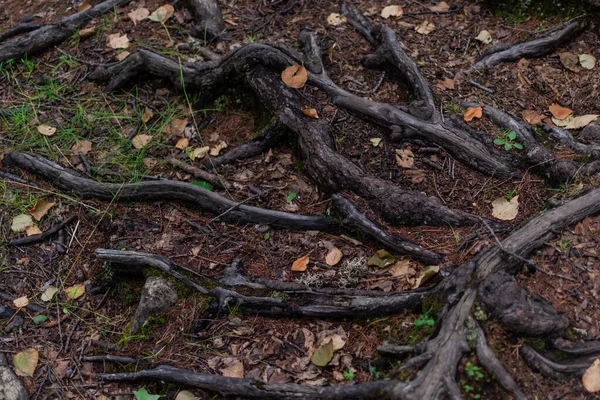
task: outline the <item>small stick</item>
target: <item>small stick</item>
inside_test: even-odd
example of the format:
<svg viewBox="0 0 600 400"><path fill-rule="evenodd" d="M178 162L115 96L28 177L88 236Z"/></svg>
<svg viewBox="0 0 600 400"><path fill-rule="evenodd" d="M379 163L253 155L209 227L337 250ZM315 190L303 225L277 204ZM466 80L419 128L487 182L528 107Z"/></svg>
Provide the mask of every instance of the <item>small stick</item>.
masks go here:
<svg viewBox="0 0 600 400"><path fill-rule="evenodd" d="M59 223L50 229L40 234L22 238L16 239L11 240L11 245L15 246L19 246L26 245L34 243L42 242L62 229L78 217L74 215Z"/></svg>

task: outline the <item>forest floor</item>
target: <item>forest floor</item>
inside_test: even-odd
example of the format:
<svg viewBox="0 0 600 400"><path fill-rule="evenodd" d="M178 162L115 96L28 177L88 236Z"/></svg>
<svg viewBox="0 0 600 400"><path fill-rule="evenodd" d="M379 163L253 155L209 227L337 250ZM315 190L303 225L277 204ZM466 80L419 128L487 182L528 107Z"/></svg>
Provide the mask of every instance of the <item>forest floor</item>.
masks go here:
<svg viewBox="0 0 600 400"><path fill-rule="evenodd" d="M145 281L143 273L123 273L107 278L107 267L93 255L97 247L155 252L205 276L217 277L234 258L242 258L246 275L332 287L347 285L343 271L348 261L372 257L382 246L366 237L279 230L260 225L226 223L187 204L167 201L124 203L83 200L61 191L33 175L23 173L24 184L0 177L0 306L17 310L13 300L23 297L45 308L37 313L22 308L19 319L9 312L0 319L0 348L9 358L31 347L40 353L34 376L21 378L34 399L128 399L139 388L173 399L179 388L157 382L99 383L94 377L101 372L131 371L163 364L206 372L256 378L270 382L345 385L386 378L410 379L397 363L378 356L375 349L385 341L414 344L429 335L434 312L428 309L396 316L350 321L278 319L238 314L235 309L198 333L199 316L207 306L205 297L179 286L179 301L166 315L154 319L137 335L126 334ZM190 182L199 180L164 161L170 156L197 167L203 160L190 160L194 149L223 146L221 155L255 137L269 121L256 113L255 100L234 87L208 107L196 109L200 93L177 93L159 80L142 78L126 91L106 93L103 85L85 80L96 64L116 61L123 52L143 47L182 61L201 57L186 32L191 15L177 2L174 15L163 24L147 20L134 24L126 14L143 6L152 12L163 4L160 0L140 0L89 22L96 30L85 38L80 33L43 53L0 64L0 108L13 110L0 116L0 157L17 150L33 151L85 175L90 173L82 159L87 159L99 181L136 182L150 176ZM523 41L568 19L570 14L518 18L490 10L483 3L468 1L459 13L392 17L386 20L416 62L447 114L464 114L458 100L485 103L515 115L531 109L548 119L550 104L559 103L580 115L596 113L600 105L599 68L566 70L557 53L600 55L598 29L591 29L547 57L499 65L476 76L478 83L494 90L493 95L468 84L449 84L456 73L469 67L494 44ZM308 108L314 108L335 132L336 150L370 174L438 199L447 206L491 219L492 200L518 198L518 213L509 226L516 226L548 208L548 201L572 199L600 183L596 178L582 178L551 188L539 177L525 173L522 178L502 180L473 172L441 151L430 153L424 143L391 144L386 132L333 106L324 94L308 86L300 90ZM309 23L322 41L325 65L333 81L358 95L397 105L407 105L412 98L394 72L368 69L361 65L361 56L370 53L369 44L348 24L330 25L326 17L339 11L339 3L324 1L241 1L221 2L227 33L225 40L201 43L220 55L247 42L281 42L295 48L301 27ZM546 272L521 272L517 278L522 287L545 298L569 318L574 333L584 339L600 339L598 296L600 285L600 217L593 216L559 233L531 258ZM296 158L297 145L291 140L264 154L211 170L234 186L217 192L249 205L309 215L330 214L330 198L303 174L303 164ZM506 331L484 316L482 321L490 346L527 396L533 399L591 399L578 378L559 382L533 372L518 354L524 341L543 352L544 339L519 337ZM466 249L459 248L473 228L385 226L389 230L447 257L439 273L425 284L435 284L445 272L493 244L493 239L480 239ZM413 289L425 265L393 253L396 262L383 268L370 267L351 288L392 291ZM74 13L71 2L0 0L0 33L28 16L41 25ZM11 246L10 241L25 234L10 231L15 217L28 213L40 200L55 203L36 223L42 232L70 216L77 217L58 238L27 246ZM501 399L507 396L478 365L474 356L466 354L457 377L464 398ZM324 337L338 333L345 343L327 367L316 367L309 358ZM74 300L61 291L50 305L39 298L49 286L66 289L83 283L86 293ZM138 365L84 362L81 357L108 353L138 359ZM376 21L387 1L356 1L355 5ZM396 149L412 150L415 173L409 174L397 163ZM484 117L470 122L471 127L497 138L504 134ZM131 46L125 50L107 46L111 34L127 35ZM310 253L311 263L305 272L290 271L294 261ZM329 267L325 257L335 247L344 255L339 263ZM418 2L400 2L405 13L428 10ZM474 40L483 29L492 34L492 45ZM436 28L425 35L414 30L426 20ZM561 158L578 158L566 148L553 148ZM40 124L56 128L50 136L39 133ZM219 398L213 394L192 390L199 398ZM355 198L360 209L368 212L367 204ZM368 215L384 225L373 212Z"/></svg>

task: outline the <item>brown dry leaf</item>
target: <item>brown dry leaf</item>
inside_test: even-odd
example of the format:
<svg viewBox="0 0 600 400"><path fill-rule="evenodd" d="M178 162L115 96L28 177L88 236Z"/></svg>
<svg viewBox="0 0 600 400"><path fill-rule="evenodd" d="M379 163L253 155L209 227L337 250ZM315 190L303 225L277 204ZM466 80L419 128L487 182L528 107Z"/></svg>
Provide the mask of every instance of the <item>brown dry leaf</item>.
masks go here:
<svg viewBox="0 0 600 400"><path fill-rule="evenodd" d="M312 118L316 119L320 118L318 116L317 110L313 108L305 108L307 109L302 109L302 113L307 116Z"/></svg>
<svg viewBox="0 0 600 400"><path fill-rule="evenodd" d="M72 146L71 150L75 153L79 153L85 155L87 155L91 150L93 145L91 141L85 140L81 140L76 143L76 144Z"/></svg>
<svg viewBox="0 0 600 400"><path fill-rule="evenodd" d="M571 119L565 127L565 129L580 129L588 125L592 122L596 120L600 115L594 114L590 114L586 115L580 116Z"/></svg>
<svg viewBox="0 0 600 400"><path fill-rule="evenodd" d="M131 141L132 145L137 149L141 149L145 146L152 140L153 136L145 134L139 134L141 135L136 135Z"/></svg>
<svg viewBox="0 0 600 400"><path fill-rule="evenodd" d="M341 349L345 346L346 342L338 333L334 333L324 338L321 342L321 346L326 344L330 341L332 343L332 347L334 352Z"/></svg>
<svg viewBox="0 0 600 400"><path fill-rule="evenodd" d="M244 378L244 368L242 362L238 361L226 368L224 368L220 370L223 375L223 376L227 377L240 378Z"/></svg>
<svg viewBox="0 0 600 400"><path fill-rule="evenodd" d="M189 153L189 158L193 161L197 159L201 159L205 157L209 152L210 151L210 147L209 146L205 146L203 147L194 149L194 150Z"/></svg>
<svg viewBox="0 0 600 400"><path fill-rule="evenodd" d="M169 4L167 4L162 6L157 9L147 18L151 20L151 21L163 23L163 24L173 15L174 11L174 7Z"/></svg>
<svg viewBox="0 0 600 400"><path fill-rule="evenodd" d="M396 161L398 165L404 168L410 168L413 166L414 162L414 156L413 152L409 149L396 149L396 156L395 154Z"/></svg>
<svg viewBox="0 0 600 400"><path fill-rule="evenodd" d="M425 171L423 170L405 170L403 173L404 175L409 177L413 183L420 183L424 180L425 176Z"/></svg>
<svg viewBox="0 0 600 400"><path fill-rule="evenodd" d="M446 2L443 1L434 6L430 6L429 8L431 11L440 12L444 12L448 11L450 7L449 6Z"/></svg>
<svg viewBox="0 0 600 400"><path fill-rule="evenodd" d="M415 289L420 287L432 277L436 275L439 272L440 268L439 266L426 266L420 273L416 280L414 287Z"/></svg>
<svg viewBox="0 0 600 400"><path fill-rule="evenodd" d="M343 254L338 248L334 247L327 254L325 258L325 261L327 265L334 266L339 263L339 262L343 256Z"/></svg>
<svg viewBox="0 0 600 400"><path fill-rule="evenodd" d="M519 205L518 200L519 196L515 195L510 201L503 197L495 199L492 203L492 215L496 218L505 221L509 221L515 219L518 214L518 209Z"/></svg>
<svg viewBox="0 0 600 400"><path fill-rule="evenodd" d="M302 272L306 270L308 266L310 253L294 261L292 265L291 270L297 272Z"/></svg>
<svg viewBox="0 0 600 400"><path fill-rule="evenodd" d="M398 17L402 16L403 12L402 8L400 6L396 5L392 5L383 8L380 14L382 18L387 19L391 17Z"/></svg>
<svg viewBox="0 0 600 400"><path fill-rule="evenodd" d="M164 131L165 133L174 135L178 136L182 135L188 123L188 119L173 119L170 123L165 126Z"/></svg>
<svg viewBox="0 0 600 400"><path fill-rule="evenodd" d="M536 125L542 121L543 117L542 115L533 110L525 110L522 112L522 116L525 121L532 125Z"/></svg>
<svg viewBox="0 0 600 400"><path fill-rule="evenodd" d="M521 58L517 64L517 66L519 70L523 70L525 69L530 65L530 61L524 58Z"/></svg>
<svg viewBox="0 0 600 400"><path fill-rule="evenodd" d="M42 134L42 135L49 136L53 135L56 131L57 129L54 127L48 125L42 124L37 127L38 132Z"/></svg>
<svg viewBox="0 0 600 400"><path fill-rule="evenodd" d="M445 78L443 81L439 81L437 85L437 87L443 90L454 90L455 88L455 84L454 79L449 78Z"/></svg>
<svg viewBox="0 0 600 400"><path fill-rule="evenodd" d="M304 66L299 66L298 64L294 64L294 65L287 68L281 73L281 78L284 83L290 87L298 89L303 88L308 78L307 72Z"/></svg>
<svg viewBox="0 0 600 400"><path fill-rule="evenodd" d="M340 25L346 22L348 22L347 21L346 17L337 13L331 13L327 18L327 22L329 25L336 26Z"/></svg>
<svg viewBox="0 0 600 400"><path fill-rule="evenodd" d="M425 21L416 27L416 32L423 35L427 35L434 31L435 29L435 25L425 20Z"/></svg>
<svg viewBox="0 0 600 400"><path fill-rule="evenodd" d="M127 15L134 24L135 25L139 22L147 18L150 14L148 9L141 7L127 14Z"/></svg>
<svg viewBox="0 0 600 400"><path fill-rule="evenodd" d="M415 272L410 266L410 260L406 259L407 260L400 260L395 263L390 267L390 271L394 277L404 277L410 275Z"/></svg>
<svg viewBox="0 0 600 400"><path fill-rule="evenodd" d="M38 199L34 205L29 211L31 215L36 219L34 220L40 221L56 203L42 199Z"/></svg>
<svg viewBox="0 0 600 400"><path fill-rule="evenodd" d="M15 355L13 359L13 363L15 370L16 375L26 377L32 377L34 373L38 363L39 357L38 351L32 348L28 349Z"/></svg>
<svg viewBox="0 0 600 400"><path fill-rule="evenodd" d="M42 232L37 225L32 225L28 227L27 227L25 231L27 236L29 237L30 236L38 235L42 234Z"/></svg>
<svg viewBox="0 0 600 400"><path fill-rule="evenodd" d="M123 51L115 56L115 60L116 59L119 61L121 61L128 57L131 53L127 51Z"/></svg>
<svg viewBox="0 0 600 400"><path fill-rule="evenodd" d="M585 372L582 378L582 382L584 387L588 392L593 393L600 391L600 358L597 358L592 364Z"/></svg>
<svg viewBox="0 0 600 400"><path fill-rule="evenodd" d="M20 308L26 307L29 303L29 300L27 296L23 296L13 300L13 305L14 303L15 307Z"/></svg>
<svg viewBox="0 0 600 400"><path fill-rule="evenodd" d="M210 155L214 157L214 156L218 156L220 152L228 146L226 142L224 141L220 141L219 143L210 150Z"/></svg>
<svg viewBox="0 0 600 400"><path fill-rule="evenodd" d="M53 373L60 379L64 378L66 376L67 370L69 363L69 359L62 359L54 361Z"/></svg>
<svg viewBox="0 0 600 400"><path fill-rule="evenodd" d="M95 27L91 27L89 28L81 29L79 32L79 37L82 38L86 38L91 36L96 33L96 29Z"/></svg>
<svg viewBox="0 0 600 400"><path fill-rule="evenodd" d="M125 35L121 35L117 33L115 34L108 35L108 41L107 43L108 47L115 49L124 49L129 47L129 40L126 34Z"/></svg>
<svg viewBox="0 0 600 400"><path fill-rule="evenodd" d="M553 103L549 108L549 110L554 117L559 120L562 120L566 118L573 112L572 110L565 107L560 106L559 104Z"/></svg>
<svg viewBox="0 0 600 400"><path fill-rule="evenodd" d="M77 11L80 12L90 9L92 7L89 2L88 0L84 0L84 1L80 3L77 7Z"/></svg>
<svg viewBox="0 0 600 400"><path fill-rule="evenodd" d="M579 72L578 64L579 62L579 57L576 55L572 53L568 52L562 52L564 53L559 53L560 60L563 66L567 69L573 72Z"/></svg>
<svg viewBox="0 0 600 400"><path fill-rule="evenodd" d="M469 122L470 121L474 119L472 118L481 118L483 114L482 112L482 108L483 107L480 106L476 107L469 107L465 112L463 118L465 122Z"/></svg>
<svg viewBox="0 0 600 400"><path fill-rule="evenodd" d="M141 118L144 123L147 123L153 116L153 112L150 108L146 107L143 114Z"/></svg>
<svg viewBox="0 0 600 400"><path fill-rule="evenodd" d="M183 139L179 139L175 146L177 148L182 150L188 147L189 145L189 140L186 138L181 138Z"/></svg>

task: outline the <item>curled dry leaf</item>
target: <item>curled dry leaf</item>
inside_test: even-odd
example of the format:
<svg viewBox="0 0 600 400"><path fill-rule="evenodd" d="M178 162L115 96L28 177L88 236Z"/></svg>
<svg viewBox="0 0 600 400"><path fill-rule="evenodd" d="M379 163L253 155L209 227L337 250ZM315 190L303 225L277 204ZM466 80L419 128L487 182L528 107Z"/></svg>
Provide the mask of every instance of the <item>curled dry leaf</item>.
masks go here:
<svg viewBox="0 0 600 400"><path fill-rule="evenodd" d="M396 149L396 156L395 154L396 161L398 165L404 168L410 168L413 166L414 162L414 156L413 152L409 149Z"/></svg>
<svg viewBox="0 0 600 400"><path fill-rule="evenodd" d="M488 44L492 42L493 40L490 33L486 30L482 30L475 39L481 42L481 43Z"/></svg>
<svg viewBox="0 0 600 400"><path fill-rule="evenodd" d="M304 66L299 66L298 64L294 64L283 71L281 75L281 78L284 83L290 87L298 89L303 88L308 78L307 72Z"/></svg>
<svg viewBox="0 0 600 400"><path fill-rule="evenodd" d="M48 125L42 124L37 127L38 132L42 134L42 135L49 136L53 135L56 131L57 129L54 127Z"/></svg>
<svg viewBox="0 0 600 400"><path fill-rule="evenodd" d="M150 14L148 9L141 7L137 9L127 14L127 15L134 24L135 25L139 22L147 18Z"/></svg>
<svg viewBox="0 0 600 400"><path fill-rule="evenodd" d="M600 115L594 114L589 114L587 115L579 116L572 119L568 121L567 125L564 127L567 129L580 129L588 125L592 122L596 120Z"/></svg>
<svg viewBox="0 0 600 400"><path fill-rule="evenodd" d="M32 348L28 349L15 355L13 359L13 364L15 368L15 373L19 376L28 377L32 377L34 373L38 363L39 357L38 351Z"/></svg>
<svg viewBox="0 0 600 400"><path fill-rule="evenodd" d="M193 161L197 159L201 159L205 157L209 152L210 151L210 147L209 146L205 146L203 147L194 149L194 150L189 153L189 158Z"/></svg>
<svg viewBox="0 0 600 400"><path fill-rule="evenodd" d="M292 265L291 270L297 272L302 272L306 270L308 266L310 253L294 261Z"/></svg>
<svg viewBox="0 0 600 400"><path fill-rule="evenodd" d="M549 108L549 110L554 117L559 120L562 120L568 117L573 111L556 103L553 103Z"/></svg>
<svg viewBox="0 0 600 400"><path fill-rule="evenodd" d="M325 261L327 265L334 266L339 263L342 257L343 257L343 253L337 248L333 247L327 254L325 258Z"/></svg>
<svg viewBox="0 0 600 400"><path fill-rule="evenodd" d="M20 308L26 307L29 303L29 300L27 296L23 296L13 300L13 305L14 303L15 307Z"/></svg>
<svg viewBox="0 0 600 400"><path fill-rule="evenodd" d="M582 54L580 55L579 56L579 62L582 67L586 69L590 70L594 68L596 63L596 59L593 55L589 54Z"/></svg>
<svg viewBox="0 0 600 400"><path fill-rule="evenodd" d="M543 117L542 115L533 110L525 110L522 112L522 116L525 121L532 125L536 125L542 121Z"/></svg>
<svg viewBox="0 0 600 400"><path fill-rule="evenodd" d="M582 378L582 382L584 387L588 392L593 393L600 391L600 358L597 358L592 364L585 372Z"/></svg>
<svg viewBox="0 0 600 400"><path fill-rule="evenodd" d="M115 49L123 49L128 48L130 44L127 35L121 35L117 33L118 34L114 34L108 35L108 47Z"/></svg>
<svg viewBox="0 0 600 400"><path fill-rule="evenodd" d="M476 107L469 107L465 112L463 118L465 122L469 122L475 118L481 118L483 114L482 112L482 108L483 107L480 106Z"/></svg>
<svg viewBox="0 0 600 400"><path fill-rule="evenodd" d="M382 9L381 14L380 14L382 18L387 19L391 17L398 17L402 16L403 12L402 8L400 6L396 5L390 5L392 6L387 6Z"/></svg>
<svg viewBox="0 0 600 400"><path fill-rule="evenodd" d="M169 4L167 4L162 6L157 9L147 18L151 20L151 21L163 23L163 24L173 15L174 11L174 7Z"/></svg>
<svg viewBox="0 0 600 400"><path fill-rule="evenodd" d="M327 18L327 22L329 25L336 26L340 25L346 22L348 22L347 21L346 17L337 13L331 13Z"/></svg>
<svg viewBox="0 0 600 400"><path fill-rule="evenodd" d="M218 156L221 150L227 148L228 144L224 141L220 141L219 143L210 150L210 155L213 156Z"/></svg>
<svg viewBox="0 0 600 400"><path fill-rule="evenodd" d="M40 221L56 203L42 199L38 199L34 205L29 211L35 220Z"/></svg>
<svg viewBox="0 0 600 400"><path fill-rule="evenodd" d="M450 8L448 4L446 2L442 1L443 2L439 2L437 5L428 7L431 11L440 12L445 12L449 10Z"/></svg>
<svg viewBox="0 0 600 400"><path fill-rule="evenodd" d="M153 136L145 134L140 134L142 135L137 135L133 138L131 142L133 146L137 149L141 149L144 147L152 140Z"/></svg>
<svg viewBox="0 0 600 400"><path fill-rule="evenodd" d="M435 25L425 20L425 21L416 27L416 32L423 35L427 35L434 31L435 29Z"/></svg>
<svg viewBox="0 0 600 400"><path fill-rule="evenodd" d="M189 140L186 138L181 138L183 139L179 139L175 146L177 148L182 150L188 147L189 145Z"/></svg>
<svg viewBox="0 0 600 400"><path fill-rule="evenodd" d="M505 221L509 221L515 219L518 214L518 210L519 204L518 200L519 196L515 195L510 201L503 197L495 199L492 203L492 215L496 218Z"/></svg>
<svg viewBox="0 0 600 400"><path fill-rule="evenodd" d="M578 64L579 60L578 56L572 53L568 52L562 52L564 53L559 53L559 57L562 64L565 68L573 72L579 72Z"/></svg>
<svg viewBox="0 0 600 400"><path fill-rule="evenodd" d="M302 109L302 113L307 116L312 118L316 119L320 118L318 116L317 110L313 108L305 108L307 109Z"/></svg>

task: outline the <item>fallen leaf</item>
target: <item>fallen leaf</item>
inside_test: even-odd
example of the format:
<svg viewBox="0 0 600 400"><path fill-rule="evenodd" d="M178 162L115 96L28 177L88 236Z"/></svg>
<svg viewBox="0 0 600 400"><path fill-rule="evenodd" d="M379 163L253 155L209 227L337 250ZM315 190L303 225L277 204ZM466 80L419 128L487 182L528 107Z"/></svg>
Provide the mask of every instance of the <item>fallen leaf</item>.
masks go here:
<svg viewBox="0 0 600 400"><path fill-rule="evenodd" d="M506 198L502 197L495 199L492 203L492 215L496 218L505 221L509 221L515 219L518 213L518 207L519 205L518 200L519 196L515 195L509 202Z"/></svg>
<svg viewBox="0 0 600 400"><path fill-rule="evenodd" d="M348 22L347 21L346 17L337 13L331 13L327 18L327 22L329 25L336 26L340 25L346 22Z"/></svg>
<svg viewBox="0 0 600 400"><path fill-rule="evenodd" d="M136 391L134 389L132 392L137 400L157 400L162 396L158 395L155 395L149 394L149 392L143 387Z"/></svg>
<svg viewBox="0 0 600 400"><path fill-rule="evenodd" d="M201 159L205 157L209 152L211 147L207 146L203 146L205 147L197 148L193 149L189 154L190 159L193 161L197 159Z"/></svg>
<svg viewBox="0 0 600 400"><path fill-rule="evenodd" d="M423 35L427 35L435 30L435 25L425 20L425 21L416 27L416 32Z"/></svg>
<svg viewBox="0 0 600 400"><path fill-rule="evenodd" d="M20 214L13 218L11 226L11 230L16 233L25 231L25 229L29 226L34 225L34 222L31 215L25 214Z"/></svg>
<svg viewBox="0 0 600 400"><path fill-rule="evenodd" d="M382 18L387 19L391 17L398 17L402 16L403 12L402 8L400 6L396 5L390 5L392 6L387 6L382 9L381 14L380 14Z"/></svg>
<svg viewBox="0 0 600 400"><path fill-rule="evenodd" d="M39 125L37 128L38 132L42 134L42 135L49 136L53 135L56 131L57 129L54 127L47 125L42 124L44 125Z"/></svg>
<svg viewBox="0 0 600 400"><path fill-rule="evenodd" d="M325 366L331 361L334 352L333 347L334 349L333 341L329 340L326 344L318 347L311 357L311 362L315 365L321 367Z"/></svg>
<svg viewBox="0 0 600 400"><path fill-rule="evenodd" d="M321 346L324 345L331 341L332 345L333 352L337 351L341 349L345 346L346 342L339 334L335 333L333 334L328 336L324 338L321 342Z"/></svg>
<svg viewBox="0 0 600 400"><path fill-rule="evenodd" d="M174 119L171 121L165 126L164 131L165 133L174 135L179 136L183 134L188 123L188 119Z"/></svg>
<svg viewBox="0 0 600 400"><path fill-rule="evenodd" d="M71 150L75 153L79 153L85 155L87 155L91 150L93 145L91 141L85 140L81 140L76 143L76 144L72 146Z"/></svg>
<svg viewBox="0 0 600 400"><path fill-rule="evenodd" d="M450 7L449 6L446 2L443 1L434 6L430 6L429 8L431 11L440 12L444 12L448 11Z"/></svg>
<svg viewBox="0 0 600 400"><path fill-rule="evenodd" d="M163 24L173 15L174 11L174 7L170 4L166 4L158 8L147 18L151 20L151 21L163 23Z"/></svg>
<svg viewBox="0 0 600 400"><path fill-rule="evenodd" d="M382 140L382 138L371 138L370 140L372 143L374 147L378 147L379 145Z"/></svg>
<svg viewBox="0 0 600 400"><path fill-rule="evenodd" d="M227 148L227 143L224 141L220 141L219 143L210 150L210 155L213 156L218 156L221 150Z"/></svg>
<svg viewBox="0 0 600 400"><path fill-rule="evenodd" d="M579 72L579 68L577 67L579 60L578 56L572 53L568 52L562 52L564 53L559 53L559 57L562 64L565 68L573 72Z"/></svg>
<svg viewBox="0 0 600 400"><path fill-rule="evenodd" d="M64 378L66 376L67 370L69 363L69 359L63 359L61 360L56 360L54 363L53 370L53 374L60 379ZM44 322L46 321L42 321L39 323Z"/></svg>
<svg viewBox="0 0 600 400"><path fill-rule="evenodd" d="M407 260L400 260L395 263L390 267L390 271L394 277L404 277L414 272L410 267L410 260L406 259Z"/></svg>
<svg viewBox="0 0 600 400"><path fill-rule="evenodd" d="M32 316L32 321L37 325L41 324L47 321L48 320L48 316L44 315L38 315L33 317Z"/></svg>
<svg viewBox="0 0 600 400"><path fill-rule="evenodd" d="M343 256L343 254L339 249L334 247L327 254L325 258L325 261L327 265L334 266L339 263L339 262Z"/></svg>
<svg viewBox="0 0 600 400"><path fill-rule="evenodd" d="M177 148L182 150L188 147L189 145L189 140L186 138L181 138L183 139L179 139L175 146Z"/></svg>
<svg viewBox="0 0 600 400"><path fill-rule="evenodd" d="M455 88L455 84L454 79L448 78L444 78L444 80L442 81L438 81L437 87L443 90L454 90Z"/></svg>
<svg viewBox="0 0 600 400"><path fill-rule="evenodd" d="M571 114L570 116L562 120L557 119L553 117L551 118L552 124L558 127L563 127L563 128L567 126L573 118L573 117Z"/></svg>
<svg viewBox="0 0 600 400"><path fill-rule="evenodd" d="M316 119L320 118L318 116L317 110L313 108L305 108L307 109L302 109L302 113L307 116L312 118Z"/></svg>
<svg viewBox="0 0 600 400"><path fill-rule="evenodd" d="M91 36L96 33L96 28L94 27L89 27L91 28L87 28L79 30L79 37L82 38L86 38Z"/></svg>
<svg viewBox="0 0 600 400"><path fill-rule="evenodd" d="M406 170L402 172L404 175L409 177L413 183L420 183L424 180L425 176L425 171L423 170Z"/></svg>
<svg viewBox="0 0 600 400"><path fill-rule="evenodd" d="M592 364L585 372L582 378L582 382L584 387L588 392L592 393L600 391L600 358L597 358Z"/></svg>
<svg viewBox="0 0 600 400"><path fill-rule="evenodd" d="M221 373L226 377L240 378L244 378L244 368L242 362L237 361L233 364L227 368L221 369Z"/></svg>
<svg viewBox="0 0 600 400"><path fill-rule="evenodd" d="M527 68L530 64L530 62L528 59L522 58L518 61L517 66L519 70L523 70Z"/></svg>
<svg viewBox="0 0 600 400"><path fill-rule="evenodd" d="M432 277L436 275L439 272L440 268L439 266L426 266L420 273L416 280L414 287L415 289L420 287Z"/></svg>
<svg viewBox="0 0 600 400"><path fill-rule="evenodd" d="M306 255L294 261L292 265L291 270L297 272L302 272L306 270L308 266L309 260L309 254Z"/></svg>
<svg viewBox="0 0 600 400"><path fill-rule="evenodd" d="M51 301L52 300L54 296L59 290L57 287L53 286L48 286L48 288L41 294L40 299L45 302Z"/></svg>
<svg viewBox="0 0 600 400"><path fill-rule="evenodd" d="M560 106L559 104L553 103L549 108L549 110L554 117L559 120L562 120L566 118L573 112L572 110L565 107Z"/></svg>
<svg viewBox="0 0 600 400"><path fill-rule="evenodd" d="M294 65L287 68L282 72L281 77L283 82L290 87L298 89L303 88L308 78L307 72L304 66L299 66L298 64L294 64Z"/></svg>
<svg viewBox="0 0 600 400"><path fill-rule="evenodd" d="M121 61L127 58L131 53L127 51L124 51L119 53L114 57L119 61Z"/></svg>
<svg viewBox="0 0 600 400"><path fill-rule="evenodd" d="M587 54L582 54L580 55L579 56L579 62L582 67L586 69L590 70L594 68L596 63L596 59L593 55Z"/></svg>
<svg viewBox="0 0 600 400"><path fill-rule="evenodd" d="M92 7L88 1L86 0L82 1L77 7L77 11L80 12L90 9Z"/></svg>
<svg viewBox="0 0 600 400"><path fill-rule="evenodd" d="M38 363L39 356L38 351L32 348L26 350L15 355L13 359L13 364L15 368L15 373L19 376L28 377L32 377L34 373Z"/></svg>
<svg viewBox="0 0 600 400"><path fill-rule="evenodd" d="M493 40L490 33L486 30L482 30L475 39L481 42L481 43L488 44L492 42Z"/></svg>
<svg viewBox="0 0 600 400"><path fill-rule="evenodd" d="M144 147L152 140L153 136L145 134L139 134L141 135L136 135L131 141L132 145L137 149L141 149Z"/></svg>
<svg viewBox="0 0 600 400"><path fill-rule="evenodd" d="M38 226L36 225L30 225L32 226L28 226L25 231L27 236L30 237L28 236L40 235L42 232Z"/></svg>
<svg viewBox="0 0 600 400"><path fill-rule="evenodd" d="M195 395L191 392L186 390L182 390L181 392L180 390L175 398L175 400L200 400L198 397L194 396Z"/></svg>
<svg viewBox="0 0 600 400"><path fill-rule="evenodd" d="M369 258L367 264L370 266L376 266L380 268L385 268L385 267L394 263L395 259L390 253L383 249L379 249L381 250L376 251L374 255Z"/></svg>
<svg viewBox="0 0 600 400"><path fill-rule="evenodd" d="M29 300L27 296L23 296L13 300L13 305L14 303L15 307L20 308L26 307L29 303Z"/></svg>
<svg viewBox="0 0 600 400"><path fill-rule="evenodd" d="M575 117L569 121L567 125L564 127L567 129L580 129L588 125L592 122L596 120L600 115L594 114L589 114L587 115L586 115Z"/></svg>
<svg viewBox="0 0 600 400"><path fill-rule="evenodd" d="M532 125L536 125L542 121L543 117L542 115L533 110L526 110L522 111L522 116L525 121Z"/></svg>
<svg viewBox="0 0 600 400"><path fill-rule="evenodd" d="M70 299L76 299L82 296L85 292L85 285L83 284L77 284L65 289L64 290L64 291Z"/></svg>
<svg viewBox="0 0 600 400"><path fill-rule="evenodd" d="M135 25L139 22L147 18L150 14L148 9L141 7L127 14L127 15L134 24Z"/></svg>
<svg viewBox="0 0 600 400"><path fill-rule="evenodd" d="M108 35L108 45L110 48L117 49L124 49L129 47L129 40L126 34L125 35L121 35L117 33L115 34Z"/></svg>
<svg viewBox="0 0 600 400"><path fill-rule="evenodd" d="M404 168L410 168L413 166L414 162L414 156L413 152L409 149L396 149L396 156L395 154L396 161L398 165Z"/></svg>
<svg viewBox="0 0 600 400"><path fill-rule="evenodd" d="M143 114L141 118L144 123L147 123L153 116L153 112L150 108L146 107Z"/></svg>
<svg viewBox="0 0 600 400"><path fill-rule="evenodd" d="M40 221L56 203L42 199L38 199L34 205L29 211L30 214L38 221Z"/></svg>
<svg viewBox="0 0 600 400"><path fill-rule="evenodd" d="M465 112L463 118L465 122L469 122L470 121L474 119L472 118L481 118L483 114L482 111L482 107L480 106L476 106L478 107L469 107Z"/></svg>

